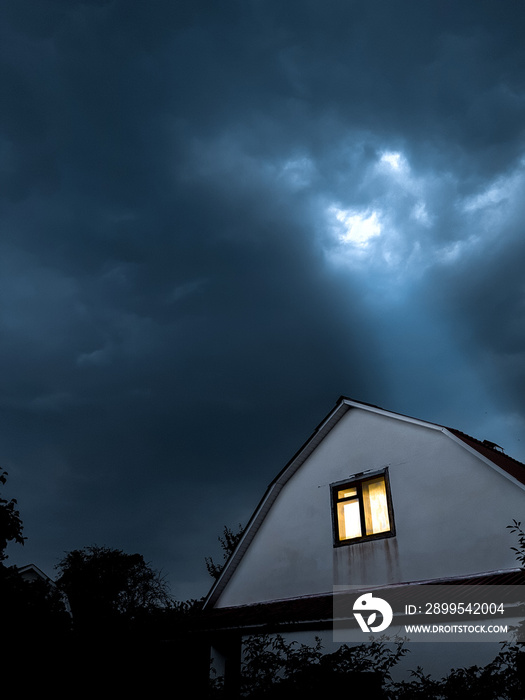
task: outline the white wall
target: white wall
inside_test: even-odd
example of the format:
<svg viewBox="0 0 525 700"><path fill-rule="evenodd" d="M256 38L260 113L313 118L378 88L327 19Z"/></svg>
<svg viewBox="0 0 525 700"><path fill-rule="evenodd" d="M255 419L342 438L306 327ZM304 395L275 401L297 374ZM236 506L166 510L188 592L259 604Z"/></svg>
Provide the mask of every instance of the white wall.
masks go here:
<svg viewBox="0 0 525 700"><path fill-rule="evenodd" d="M514 519L521 519L525 500L524 489L509 480L440 430L362 409L350 409L284 487L219 599L216 605L224 606L328 592L336 585L374 585L476 573L517 566L510 547L515 544L505 527ZM396 537L333 548L330 484L367 470L376 470L388 465L396 530Z"/></svg>

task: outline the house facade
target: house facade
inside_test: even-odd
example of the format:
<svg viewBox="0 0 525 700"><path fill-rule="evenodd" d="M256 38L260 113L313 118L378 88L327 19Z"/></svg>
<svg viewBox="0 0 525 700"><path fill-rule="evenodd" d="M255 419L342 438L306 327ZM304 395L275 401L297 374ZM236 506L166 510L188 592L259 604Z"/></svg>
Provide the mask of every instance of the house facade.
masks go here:
<svg viewBox="0 0 525 700"><path fill-rule="evenodd" d="M362 590L418 584L446 583L470 579L494 583L520 575L507 526L522 516L525 499L525 466L505 454L498 446L475 439L458 431L341 397L328 415L268 487L245 530L244 535L206 599L203 609L218 631L228 632L231 655L231 639L258 631L271 630L290 631L332 629L334 592L342 588ZM221 656L219 643L214 656Z"/></svg>

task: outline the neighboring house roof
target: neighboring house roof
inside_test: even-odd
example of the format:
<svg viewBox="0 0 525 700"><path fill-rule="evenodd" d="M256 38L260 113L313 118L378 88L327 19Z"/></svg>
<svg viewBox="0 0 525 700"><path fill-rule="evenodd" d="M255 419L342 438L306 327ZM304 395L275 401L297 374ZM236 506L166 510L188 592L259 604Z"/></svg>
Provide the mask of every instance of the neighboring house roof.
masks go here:
<svg viewBox="0 0 525 700"><path fill-rule="evenodd" d="M20 567L16 567L17 572L22 576L25 580L30 581L37 579L41 579L54 585L55 585L54 581L46 574L34 564L29 564Z"/></svg>
<svg viewBox="0 0 525 700"><path fill-rule="evenodd" d="M56 582L49 576L35 565L33 564L27 564L27 565L14 567L24 581L31 583L38 580L41 580L47 583L53 589L57 588ZM68 599L65 593L61 592L60 595L67 612L71 615L71 611Z"/></svg>
<svg viewBox="0 0 525 700"><path fill-rule="evenodd" d="M221 594L282 488L347 412L353 408L364 410L443 432L464 448L474 453L486 463L520 485L525 486L525 465L505 454L500 447L487 441L482 442L465 434L458 430L383 409L374 405L357 401L341 395L331 412L321 422L307 440L271 482L255 510L236 548L227 561L220 576L211 589L204 603L204 610L213 605Z"/></svg>

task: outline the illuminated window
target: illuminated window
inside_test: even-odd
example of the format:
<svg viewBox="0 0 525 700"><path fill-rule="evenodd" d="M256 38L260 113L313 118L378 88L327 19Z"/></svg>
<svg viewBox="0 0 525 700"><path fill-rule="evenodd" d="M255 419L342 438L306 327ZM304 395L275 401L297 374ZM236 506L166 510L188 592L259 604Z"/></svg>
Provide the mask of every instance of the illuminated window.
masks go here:
<svg viewBox="0 0 525 700"><path fill-rule="evenodd" d="M348 544L365 540L393 536L394 530L393 515L390 496L387 471L383 470L379 473L363 475L350 481L332 485L334 532L335 545Z"/></svg>

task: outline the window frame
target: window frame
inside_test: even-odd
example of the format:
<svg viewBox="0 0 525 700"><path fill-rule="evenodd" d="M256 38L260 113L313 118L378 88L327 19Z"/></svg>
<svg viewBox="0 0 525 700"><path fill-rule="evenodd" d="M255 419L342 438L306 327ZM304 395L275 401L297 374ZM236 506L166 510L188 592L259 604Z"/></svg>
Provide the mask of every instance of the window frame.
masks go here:
<svg viewBox="0 0 525 700"><path fill-rule="evenodd" d="M331 498L333 537L334 547L339 547L394 537L396 533L392 500L388 470L388 466L378 470L363 472L349 476L347 479L330 484ZM390 529L384 532L346 539L342 540L339 536L339 525L337 509L338 504L346 499L339 499L336 493L344 489L356 488L361 524L361 532L366 532L364 517L364 507L362 491L362 486L364 482L378 477L383 476L385 484Z"/></svg>

